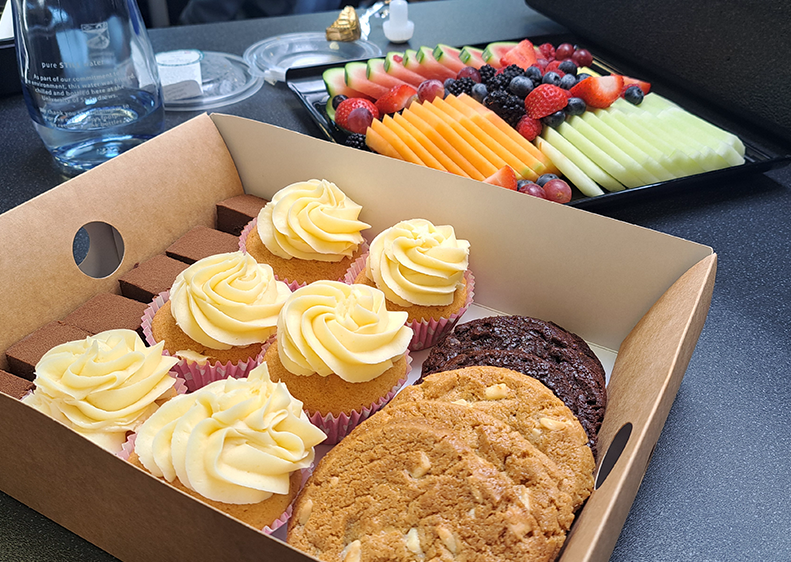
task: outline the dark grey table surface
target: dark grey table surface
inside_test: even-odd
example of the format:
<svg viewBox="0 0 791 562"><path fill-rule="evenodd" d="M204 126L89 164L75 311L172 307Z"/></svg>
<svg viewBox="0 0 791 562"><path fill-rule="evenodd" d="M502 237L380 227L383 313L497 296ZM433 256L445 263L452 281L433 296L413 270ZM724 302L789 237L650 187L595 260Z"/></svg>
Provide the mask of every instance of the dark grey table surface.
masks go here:
<svg viewBox="0 0 791 562"><path fill-rule="evenodd" d="M791 413L791 321L791 168L785 167L767 173L728 178L666 194L613 203L596 211L601 214L712 246L719 256L719 268L709 316L637 497L612 555L612 561L791 561L791 526L787 517L791 504ZM410 5L410 14L417 27L410 46L442 44L461 45L561 33L565 30L532 11L519 0L445 0ZM33 129L20 94L0 99L0 213L52 188L63 181ZM115 558L0 492L0 561L109 561ZM150 30L155 51L190 47L241 55L248 46L268 36L297 31L322 31L338 14L324 14ZM250 99L220 110L317 136L321 133L294 95L284 85L266 85ZM384 39L380 20L374 20L370 38L386 50L395 48ZM196 113L167 113L167 127L176 126ZM748 126L739 133L758 134Z"/></svg>

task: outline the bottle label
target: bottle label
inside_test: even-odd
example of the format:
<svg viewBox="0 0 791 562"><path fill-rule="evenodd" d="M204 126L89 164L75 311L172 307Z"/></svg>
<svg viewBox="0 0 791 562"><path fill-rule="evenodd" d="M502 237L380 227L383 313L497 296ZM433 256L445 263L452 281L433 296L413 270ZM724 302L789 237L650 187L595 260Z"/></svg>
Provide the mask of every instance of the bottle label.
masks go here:
<svg viewBox="0 0 791 562"><path fill-rule="evenodd" d="M87 35L87 46L92 50L101 50L105 49L110 45L110 41L107 22L99 22L101 23L83 24L81 26L81 30Z"/></svg>

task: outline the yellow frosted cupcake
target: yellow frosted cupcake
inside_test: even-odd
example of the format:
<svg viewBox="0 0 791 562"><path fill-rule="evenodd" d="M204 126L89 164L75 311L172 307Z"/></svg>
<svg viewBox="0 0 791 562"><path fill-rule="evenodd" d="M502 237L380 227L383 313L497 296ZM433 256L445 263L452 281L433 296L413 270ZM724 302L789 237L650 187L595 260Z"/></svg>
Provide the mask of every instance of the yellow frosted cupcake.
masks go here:
<svg viewBox="0 0 791 562"><path fill-rule="evenodd" d="M120 451L128 433L136 430L158 407L160 403L175 395L177 380L170 372L177 359L163 355L162 343L148 348L135 331L121 329L102 332L83 340L68 342L54 347L42 356L35 369L35 390L22 400L115 454Z"/></svg>
<svg viewBox="0 0 791 562"><path fill-rule="evenodd" d="M365 252L365 244L361 232L371 226L358 220L362 207L347 197L332 181L312 179L307 181L294 183L278 191L258 215L245 229L240 238L240 248L254 257L257 261L271 265L278 279L288 282L292 289L317 280L342 280L354 260Z"/></svg>
<svg viewBox="0 0 791 562"><path fill-rule="evenodd" d="M269 377L266 364L260 364L245 378L216 381L194 392L176 397L167 402L139 428L134 440L134 451L128 460L191 495L257 528L273 530L286 521L290 512L289 507L302 482L301 470L311 467L315 453L313 448L325 439L325 435L308 420L299 401L293 398L284 384L272 382Z"/></svg>
<svg viewBox="0 0 791 562"><path fill-rule="evenodd" d="M368 255L358 260L347 279L354 283L365 284L376 287L385 293L388 310L407 312L407 322L414 331L414 338L410 345L411 350L423 349L432 345L451 329L473 301L474 279L468 268L470 243L466 240L458 239L452 226L436 226L426 219L413 219L400 222L377 235L371 243Z"/></svg>
<svg viewBox="0 0 791 562"><path fill-rule="evenodd" d="M168 295L161 295L146 312L143 322L143 330L150 343L163 342L168 353L181 359L176 368L188 381L188 387L193 390L220 378L243 376L257 364L270 338L275 332L278 313L291 291L285 283L276 280L270 266L258 263L250 256L241 252L232 252L207 257L191 265L177 277Z"/></svg>
<svg viewBox="0 0 791 562"><path fill-rule="evenodd" d="M284 305L279 316L276 345L271 345L264 356L273 380L284 382L295 397L302 401L312 421L328 434L328 443L337 442L358 423L389 401L406 379L409 369L408 345L412 338L412 330L405 325L406 313L387 311L384 294L376 288L331 281L317 281L295 291Z"/></svg>

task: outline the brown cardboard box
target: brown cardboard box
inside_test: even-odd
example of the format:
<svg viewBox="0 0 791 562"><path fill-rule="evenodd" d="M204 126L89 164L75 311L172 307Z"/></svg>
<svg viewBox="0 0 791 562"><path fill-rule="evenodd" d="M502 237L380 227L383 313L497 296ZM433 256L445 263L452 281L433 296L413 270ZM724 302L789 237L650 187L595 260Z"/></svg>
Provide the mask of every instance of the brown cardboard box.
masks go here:
<svg viewBox="0 0 791 562"><path fill-rule="evenodd" d="M713 286L717 259L711 248L546 201L368 153L364 153L260 123L224 115L203 115L0 216L0 283L0 307L6 320L0 339L0 351L47 322L61 317L96 293L117 290L117 278L134 265L160 252L195 225L213 223L214 203L244 191L267 198L291 182L315 177L333 180L364 209L361 218L372 225L370 237L399 220L419 217L455 226L458 236L471 241L471 267L476 276L476 304L471 313L478 316L499 312L530 315L554 321L584 337L611 368L608 409L599 439L600 463L609 474L591 496L568 538L561 560L606 560L612 551L643 476L706 317ZM15 399L0 394L0 489L123 560L308 560L307 556L189 497L106 452L80 436ZM122 262L113 274L97 280L81 272L71 257L72 240L79 227L91 222L105 222L115 227L123 240Z"/></svg>

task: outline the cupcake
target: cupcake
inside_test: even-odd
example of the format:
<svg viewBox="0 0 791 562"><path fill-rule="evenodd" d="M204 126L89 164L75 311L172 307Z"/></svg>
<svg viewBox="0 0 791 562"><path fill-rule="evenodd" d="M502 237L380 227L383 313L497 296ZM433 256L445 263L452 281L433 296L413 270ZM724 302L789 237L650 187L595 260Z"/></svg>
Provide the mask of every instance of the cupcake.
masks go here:
<svg viewBox="0 0 791 562"><path fill-rule="evenodd" d="M166 352L181 359L176 368L188 381L188 387L193 390L215 380L229 376L241 377L257 365L270 337L275 332L278 313L291 292L286 284L276 280L270 266L258 263L250 256L239 251L206 257L190 266L177 276L169 293L161 295L145 313L143 328L149 343L163 342Z"/></svg>
<svg viewBox="0 0 791 562"><path fill-rule="evenodd" d="M136 332L128 329L106 331L80 340L57 345L42 356L35 369L35 390L21 400L83 435L105 449L115 453L120 451L128 433L134 431L157 410L159 404L176 394L177 380L170 372L177 359L163 355L162 343L148 348Z"/></svg>
<svg viewBox="0 0 791 562"><path fill-rule="evenodd" d="M269 347L264 357L273 380L284 382L295 397L302 401L312 421L328 434L328 442L335 443L357 424L386 403L405 382L409 369L408 345L412 338L412 330L405 325L407 313L387 311L384 294L376 288L331 281L317 281L295 291L284 305L279 316L276 343Z"/></svg>
<svg viewBox="0 0 791 562"><path fill-rule="evenodd" d="M436 226L425 219L413 219L400 222L382 232L372 241L368 255L358 261L347 277L350 282L375 286L383 292L387 299L387 309L407 313L407 322L414 331L414 338L410 345L411 350L423 349L432 345L451 329L472 302L474 282L472 274L468 271L469 241L457 239L452 226Z"/></svg>
<svg viewBox="0 0 791 562"><path fill-rule="evenodd" d="M134 449L128 460L183 491L256 528L273 530L287 520L290 505L302 482L302 470L310 467L314 459L314 447L325 439L325 435L307 420L300 401L293 398L284 384L272 382L269 377L266 364L258 364L244 380L232 378L216 381L194 392L178 396L168 401L138 429L134 441Z"/></svg>
<svg viewBox="0 0 791 562"><path fill-rule="evenodd" d="M278 279L291 283L292 289L317 280L342 280L355 259L364 253L366 248L361 232L371 226L358 220L361 207L350 199L331 181L311 179L307 181L294 183L278 191L244 230L240 238L240 248L250 254L259 262L271 265Z"/></svg>

